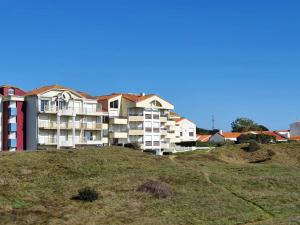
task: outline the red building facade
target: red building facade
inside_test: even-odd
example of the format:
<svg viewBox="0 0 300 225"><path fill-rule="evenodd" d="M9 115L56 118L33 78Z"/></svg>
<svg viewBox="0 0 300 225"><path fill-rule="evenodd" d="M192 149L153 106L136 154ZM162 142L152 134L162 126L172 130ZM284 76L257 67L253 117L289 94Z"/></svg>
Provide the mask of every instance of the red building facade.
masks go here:
<svg viewBox="0 0 300 225"><path fill-rule="evenodd" d="M26 92L16 87L10 86L0 86L0 93L2 96L2 102L3 100L2 107L2 151L23 151L25 148L25 109L26 106L24 100L24 96Z"/></svg>

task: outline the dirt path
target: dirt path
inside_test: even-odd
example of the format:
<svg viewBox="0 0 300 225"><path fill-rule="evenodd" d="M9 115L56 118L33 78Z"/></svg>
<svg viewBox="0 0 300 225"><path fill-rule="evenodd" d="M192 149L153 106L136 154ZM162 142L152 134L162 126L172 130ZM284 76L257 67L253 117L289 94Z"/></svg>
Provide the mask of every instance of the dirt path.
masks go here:
<svg viewBox="0 0 300 225"><path fill-rule="evenodd" d="M212 182L208 173L204 171L202 171L202 174L207 182L212 185L218 188L224 190L222 191L228 192L235 197L247 203L255 208L259 211L260 211L265 215L269 217L268 219L264 219L258 220L251 222L243 224L246 225L253 225L261 222L266 221L272 220L275 216L270 212L269 212L261 206L258 204L236 193L222 185Z"/></svg>

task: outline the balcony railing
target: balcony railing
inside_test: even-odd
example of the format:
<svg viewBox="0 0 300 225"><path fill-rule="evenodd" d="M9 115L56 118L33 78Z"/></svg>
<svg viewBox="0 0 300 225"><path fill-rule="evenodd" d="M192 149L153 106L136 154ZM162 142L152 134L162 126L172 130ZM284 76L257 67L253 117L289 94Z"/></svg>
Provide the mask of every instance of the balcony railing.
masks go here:
<svg viewBox="0 0 300 225"><path fill-rule="evenodd" d="M59 113L57 112L67 113L72 114L70 113L83 114L94 114L103 112L101 108L97 109L83 108L64 107L60 108L56 106L45 106L42 108L40 108L40 112L51 113Z"/></svg>

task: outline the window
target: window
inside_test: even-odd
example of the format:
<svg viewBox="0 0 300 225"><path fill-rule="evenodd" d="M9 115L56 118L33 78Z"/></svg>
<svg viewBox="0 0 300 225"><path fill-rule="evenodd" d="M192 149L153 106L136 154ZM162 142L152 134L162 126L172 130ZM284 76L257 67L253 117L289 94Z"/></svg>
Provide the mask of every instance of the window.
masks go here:
<svg viewBox="0 0 300 225"><path fill-rule="evenodd" d="M180 132L180 136L183 136L183 132Z"/></svg>
<svg viewBox="0 0 300 225"><path fill-rule="evenodd" d="M160 129L158 128L153 128L153 132L155 133L159 133L160 131Z"/></svg>
<svg viewBox="0 0 300 225"><path fill-rule="evenodd" d="M41 106L40 110L43 111L45 111L49 110L49 100L41 100Z"/></svg>
<svg viewBox="0 0 300 225"><path fill-rule="evenodd" d="M146 141L145 145L146 143L146 146L152 146L152 141Z"/></svg>
<svg viewBox="0 0 300 225"><path fill-rule="evenodd" d="M103 123L109 123L109 116L103 116Z"/></svg>
<svg viewBox="0 0 300 225"><path fill-rule="evenodd" d="M15 90L13 88L9 88L8 93L8 95L13 96L11 95L15 95Z"/></svg>
<svg viewBox="0 0 300 225"><path fill-rule="evenodd" d="M119 107L119 101L117 100L110 102L110 108L114 109L118 109Z"/></svg>
<svg viewBox="0 0 300 225"><path fill-rule="evenodd" d="M162 107L162 104L159 102L155 100L151 102L151 105L154 106L158 107Z"/></svg>
<svg viewBox="0 0 300 225"><path fill-rule="evenodd" d="M192 137L194 136L194 132L189 132L189 136Z"/></svg>
<svg viewBox="0 0 300 225"><path fill-rule="evenodd" d="M152 132L152 128L151 127L147 127L145 128L146 132Z"/></svg>
<svg viewBox="0 0 300 225"><path fill-rule="evenodd" d="M152 119L152 115L150 114L146 114L145 117L147 119Z"/></svg>
<svg viewBox="0 0 300 225"><path fill-rule="evenodd" d="M89 131L85 131L85 140L90 141L94 140L93 139L93 132Z"/></svg>
<svg viewBox="0 0 300 225"><path fill-rule="evenodd" d="M66 102L63 100L56 100L56 107L60 110L61 110L66 108Z"/></svg>
<svg viewBox="0 0 300 225"><path fill-rule="evenodd" d="M159 114L153 114L153 119L154 119L158 120L159 118Z"/></svg>
<svg viewBox="0 0 300 225"><path fill-rule="evenodd" d="M154 146L160 146L160 141L154 141Z"/></svg>

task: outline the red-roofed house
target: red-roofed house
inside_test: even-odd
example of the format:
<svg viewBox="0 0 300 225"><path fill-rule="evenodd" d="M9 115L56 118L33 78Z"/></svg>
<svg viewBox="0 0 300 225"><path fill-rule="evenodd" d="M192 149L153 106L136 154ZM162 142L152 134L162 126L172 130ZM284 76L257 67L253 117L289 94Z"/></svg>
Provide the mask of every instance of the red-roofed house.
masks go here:
<svg viewBox="0 0 300 225"><path fill-rule="evenodd" d="M223 143L229 141L236 142L238 137L242 134L241 133L233 132L223 132L222 130L217 133L211 136L210 141L210 142L217 143Z"/></svg>
<svg viewBox="0 0 300 225"><path fill-rule="evenodd" d="M209 142L210 139L212 135L197 135L197 141L200 142Z"/></svg>

